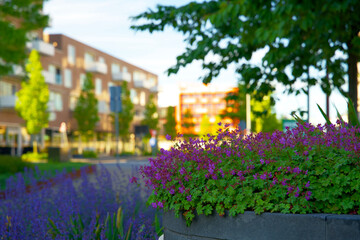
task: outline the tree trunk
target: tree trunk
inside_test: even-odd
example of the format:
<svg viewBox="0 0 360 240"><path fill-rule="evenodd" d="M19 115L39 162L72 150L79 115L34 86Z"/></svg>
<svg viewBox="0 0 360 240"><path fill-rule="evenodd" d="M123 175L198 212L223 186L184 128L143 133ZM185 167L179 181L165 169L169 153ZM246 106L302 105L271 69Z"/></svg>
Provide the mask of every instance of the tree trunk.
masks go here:
<svg viewBox="0 0 360 240"><path fill-rule="evenodd" d="M81 138L81 134L79 132L78 146L78 154L82 154L83 153L82 142Z"/></svg>
<svg viewBox="0 0 360 240"><path fill-rule="evenodd" d="M36 154L38 153L37 148L37 141L36 136L33 141L33 153Z"/></svg>
<svg viewBox="0 0 360 240"><path fill-rule="evenodd" d="M347 44L348 48L348 57L347 61L348 65L348 72L349 84L348 82L349 90L349 97L353 103L354 105L357 116L358 118L358 91L357 72L357 57L353 52L352 53L353 49L351 42Z"/></svg>

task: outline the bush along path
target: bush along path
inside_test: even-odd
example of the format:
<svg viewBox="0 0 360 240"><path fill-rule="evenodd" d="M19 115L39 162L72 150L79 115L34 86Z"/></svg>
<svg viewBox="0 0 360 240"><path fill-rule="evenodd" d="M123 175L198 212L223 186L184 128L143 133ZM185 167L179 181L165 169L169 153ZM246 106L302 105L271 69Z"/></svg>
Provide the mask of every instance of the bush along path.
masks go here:
<svg viewBox="0 0 360 240"><path fill-rule="evenodd" d="M89 176L87 168L82 168L76 175L80 176L74 183L71 176L64 177L65 173L59 173L54 179L55 187L50 180L37 188L36 173L32 175L28 171L26 177L32 186L36 186L31 191L27 191L27 187L24 176L20 174L8 180L5 199L0 200L0 239L77 239L125 239L129 240L142 239L156 239L161 232L161 214L154 209L146 206L145 200L150 194L149 190L144 189L143 184L136 185L128 183L130 179L136 175L135 168L129 175L118 166L118 171L111 174L104 166L98 165L98 170Z"/></svg>

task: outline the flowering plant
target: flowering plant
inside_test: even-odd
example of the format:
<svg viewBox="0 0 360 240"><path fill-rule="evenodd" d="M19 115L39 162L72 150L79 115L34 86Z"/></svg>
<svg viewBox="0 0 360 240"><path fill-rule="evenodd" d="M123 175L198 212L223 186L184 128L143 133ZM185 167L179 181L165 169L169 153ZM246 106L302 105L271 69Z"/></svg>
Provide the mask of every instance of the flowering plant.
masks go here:
<svg viewBox="0 0 360 240"><path fill-rule="evenodd" d="M360 153L359 128L349 126L339 120L336 125L329 124L314 126L307 123L299 124L296 128L282 132L252 134L243 137L240 130L230 131L226 128L218 130L218 136L208 136L210 140L192 139L178 142L168 151L161 149L160 154L154 159L149 160L150 164L141 168L141 172L147 186L153 190L148 202L151 206L168 210L174 210L176 215L183 214L189 226L196 213L208 215L215 211L220 215L224 215L226 209L231 217L242 213L246 210L251 210L258 214L265 212L298 213L326 213L359 214L360 198Z"/></svg>

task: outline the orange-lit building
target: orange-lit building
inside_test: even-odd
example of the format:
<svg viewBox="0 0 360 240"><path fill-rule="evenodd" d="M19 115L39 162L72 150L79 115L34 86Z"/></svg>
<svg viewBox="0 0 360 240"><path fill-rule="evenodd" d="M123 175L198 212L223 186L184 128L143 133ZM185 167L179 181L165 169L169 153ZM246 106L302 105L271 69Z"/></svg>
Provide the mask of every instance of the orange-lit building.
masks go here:
<svg viewBox="0 0 360 240"><path fill-rule="evenodd" d="M225 98L228 95L226 94L233 91L237 88L235 88L220 90L216 88L201 85L195 87L181 88L179 98L179 106L177 109L177 116L178 128L183 135L185 133L198 135L200 131L200 126L203 116L206 115L211 123L215 123L215 122L219 115L223 112L226 107L226 103ZM184 126L184 122L188 122L190 120L186 115L187 111L190 111L192 116L193 127L189 129ZM231 123L231 119L222 119L222 122Z"/></svg>

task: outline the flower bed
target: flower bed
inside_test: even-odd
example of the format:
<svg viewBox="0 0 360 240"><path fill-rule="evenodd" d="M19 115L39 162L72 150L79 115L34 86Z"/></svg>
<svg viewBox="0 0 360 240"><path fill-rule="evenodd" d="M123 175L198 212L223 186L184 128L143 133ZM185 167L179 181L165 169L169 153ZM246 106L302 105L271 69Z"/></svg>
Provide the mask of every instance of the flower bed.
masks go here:
<svg viewBox="0 0 360 240"><path fill-rule="evenodd" d="M191 139L187 141L180 141L169 151L162 150L156 159L150 159L150 165L142 167L141 171L148 187L153 190L153 194L149 197L149 202L153 207L162 208L166 211L174 210L176 216L183 215L189 226L196 214L210 215L215 211L222 217L227 209L230 216L236 216L247 211L254 211L257 215L266 212L291 213L311 213L359 214L360 200L360 143L359 139L360 129L352 127L338 121L337 125L313 126L307 123L285 132L277 131L271 134L266 133L252 134L242 138L241 130L230 131L226 129L220 129L217 136L210 136L208 141L200 139Z"/></svg>
<svg viewBox="0 0 360 240"><path fill-rule="evenodd" d="M144 198L150 194L140 185L139 187L129 183L129 177L137 172L135 168L130 175L118 167L117 171L109 172L104 166L98 166L96 172L90 175L86 174L89 169L83 168L79 172L69 175L65 171L57 174L53 181L45 181L50 173L35 172L30 170L8 180L5 192L6 199L0 200L0 239L91 239L122 239L129 235L129 239L155 239L157 235L155 229L154 222L156 211L150 208L146 208ZM32 188L29 192L26 182L30 182ZM71 178L78 178L76 182ZM43 175L39 179L39 173Z"/></svg>

